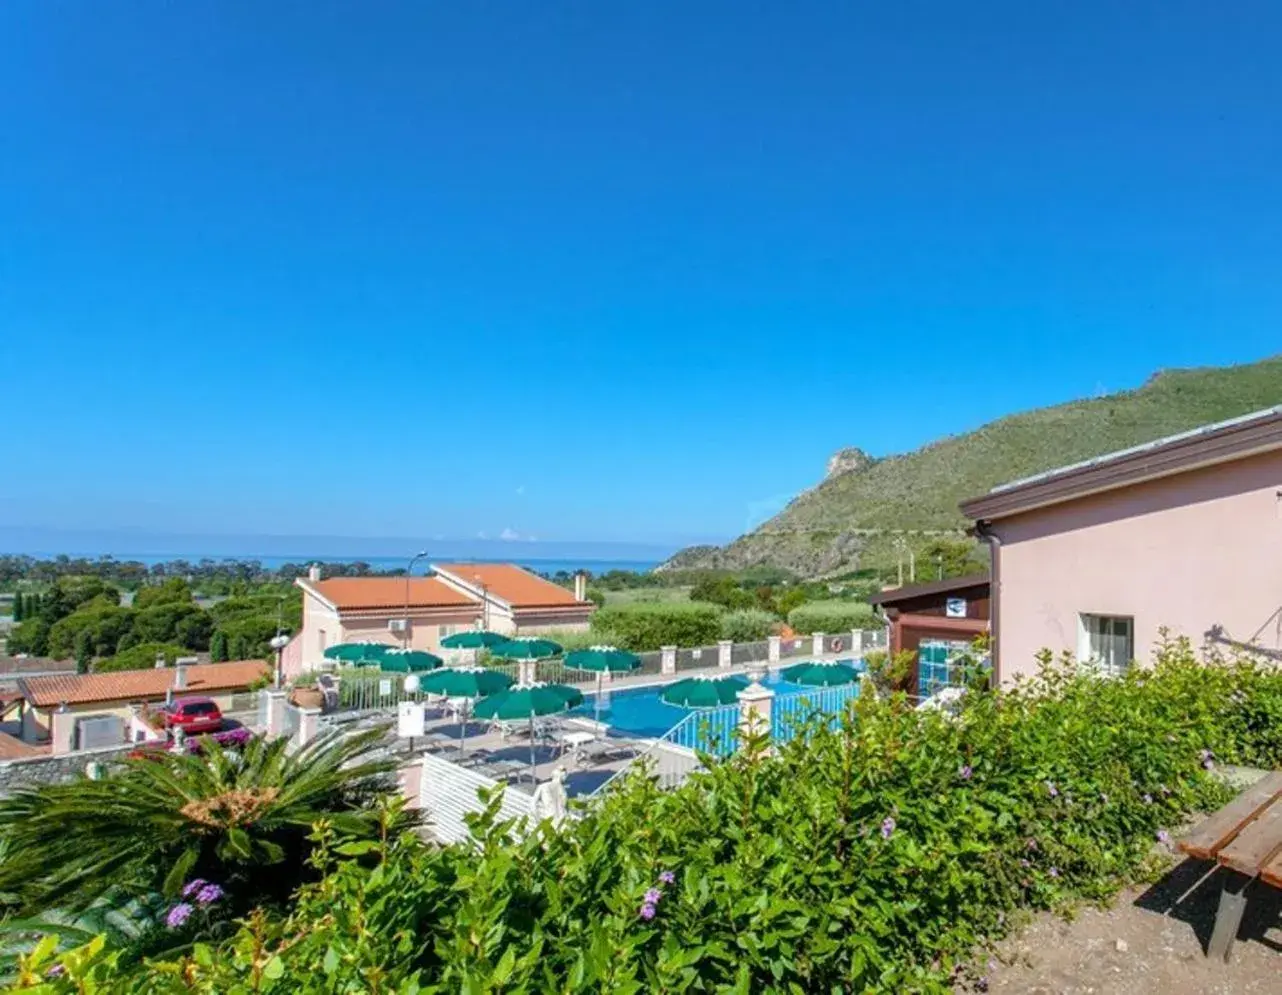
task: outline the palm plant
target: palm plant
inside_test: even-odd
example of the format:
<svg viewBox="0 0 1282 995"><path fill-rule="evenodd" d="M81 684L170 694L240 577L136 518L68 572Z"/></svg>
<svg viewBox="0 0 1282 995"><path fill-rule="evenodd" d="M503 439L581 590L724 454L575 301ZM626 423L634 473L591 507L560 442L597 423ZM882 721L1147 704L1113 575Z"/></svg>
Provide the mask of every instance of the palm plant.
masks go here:
<svg viewBox="0 0 1282 995"><path fill-rule="evenodd" d="M125 768L104 778L20 789L0 803L0 891L20 916L56 909L65 914L81 912L106 897L119 904L178 893L186 880L196 877L220 882L229 895L244 902L286 897L306 874L313 827L322 820L345 832L361 835L378 831L365 804L389 787L394 760L372 756L385 730L376 729L353 737L331 733L292 753L287 739L254 739L238 749L215 745L200 754L170 753L127 761Z"/></svg>

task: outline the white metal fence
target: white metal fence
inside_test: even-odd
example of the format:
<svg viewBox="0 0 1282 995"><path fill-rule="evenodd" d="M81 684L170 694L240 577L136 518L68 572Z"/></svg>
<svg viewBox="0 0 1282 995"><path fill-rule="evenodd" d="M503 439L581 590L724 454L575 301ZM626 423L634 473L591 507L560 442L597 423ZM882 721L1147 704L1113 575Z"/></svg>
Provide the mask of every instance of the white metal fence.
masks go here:
<svg viewBox="0 0 1282 995"><path fill-rule="evenodd" d="M466 821L467 815L482 812L485 806L478 796L478 790L497 787L497 781L430 754L421 757L421 773L419 789L419 804L425 815L429 831L442 842L451 843L467 840L470 835ZM507 819L533 816L533 797L509 786L503 793L499 817Z"/></svg>

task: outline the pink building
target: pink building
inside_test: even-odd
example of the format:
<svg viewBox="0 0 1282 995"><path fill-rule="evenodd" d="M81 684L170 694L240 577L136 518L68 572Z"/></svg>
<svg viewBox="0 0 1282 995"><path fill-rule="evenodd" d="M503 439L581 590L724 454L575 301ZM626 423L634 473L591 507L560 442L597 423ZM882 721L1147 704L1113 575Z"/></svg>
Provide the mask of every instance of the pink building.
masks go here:
<svg viewBox="0 0 1282 995"><path fill-rule="evenodd" d="M992 625L995 637L994 666L1000 680L1035 671L1038 650L1069 651L1109 672L1122 672L1134 659L1147 660L1163 626L1201 646L1205 641L1248 643L1276 653L1282 650L1282 410L1281 406L1003 485L961 506L992 549Z"/></svg>
<svg viewBox="0 0 1282 995"><path fill-rule="evenodd" d="M541 632L586 629L595 605L587 600L583 575L576 577L576 590L571 592L513 564L434 564L434 577L374 577L321 579L317 568L295 582L303 590L303 626L282 655L282 666L287 676L319 666L328 647L347 642L377 642L440 653L442 639L465 629L484 628L507 635L527 635Z"/></svg>

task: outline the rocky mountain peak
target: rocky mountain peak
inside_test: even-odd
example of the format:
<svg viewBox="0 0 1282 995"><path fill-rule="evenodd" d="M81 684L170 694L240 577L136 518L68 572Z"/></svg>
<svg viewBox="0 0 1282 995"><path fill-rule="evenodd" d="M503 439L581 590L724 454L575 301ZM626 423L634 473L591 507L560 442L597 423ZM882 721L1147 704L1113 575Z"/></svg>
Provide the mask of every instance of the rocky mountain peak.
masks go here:
<svg viewBox="0 0 1282 995"><path fill-rule="evenodd" d="M826 477L830 478L847 473L865 469L874 463L874 459L858 447L847 447L836 452L828 459Z"/></svg>

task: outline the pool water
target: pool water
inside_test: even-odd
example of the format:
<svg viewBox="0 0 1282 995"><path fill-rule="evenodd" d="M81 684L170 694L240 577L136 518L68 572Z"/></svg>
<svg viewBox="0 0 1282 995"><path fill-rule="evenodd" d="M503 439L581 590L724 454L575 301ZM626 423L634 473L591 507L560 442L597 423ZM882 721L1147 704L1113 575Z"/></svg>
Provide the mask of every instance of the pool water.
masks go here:
<svg viewBox="0 0 1282 995"><path fill-rule="evenodd" d="M665 684L630 688L614 691L606 690L602 693L600 720L618 732L643 738L662 737L694 710L669 704L660 697ZM776 673L769 673L761 682L779 695L816 689L787 682ZM585 694L584 702L570 712L590 718L595 717L596 693ZM857 661L841 661L855 666ZM678 675L671 683L683 678Z"/></svg>

